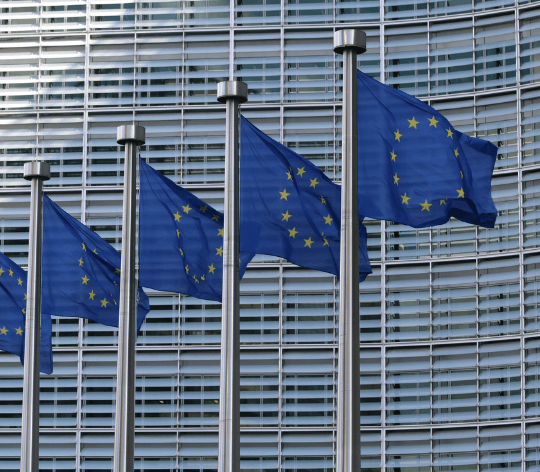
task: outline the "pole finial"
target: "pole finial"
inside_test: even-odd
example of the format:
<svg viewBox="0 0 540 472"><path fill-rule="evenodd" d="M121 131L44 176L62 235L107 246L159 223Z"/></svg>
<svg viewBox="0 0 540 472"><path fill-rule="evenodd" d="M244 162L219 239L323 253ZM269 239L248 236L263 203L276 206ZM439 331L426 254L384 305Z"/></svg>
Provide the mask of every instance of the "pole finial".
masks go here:
<svg viewBox="0 0 540 472"><path fill-rule="evenodd" d="M141 126L135 125L124 125L117 127L117 144L123 145L129 142L134 144L135 146L139 146L145 144L145 128Z"/></svg>
<svg viewBox="0 0 540 472"><path fill-rule="evenodd" d="M24 172L23 177L27 180L31 180L36 177L41 179L41 180L45 181L50 179L50 167L49 163L41 161L32 161L24 164Z"/></svg>
<svg viewBox="0 0 540 472"><path fill-rule="evenodd" d="M334 33L334 52L338 54L343 54L344 50L349 49L355 50L359 54L366 52L366 33L359 29L342 29L344 30L339 30Z"/></svg>
<svg viewBox="0 0 540 472"><path fill-rule="evenodd" d="M225 81L223 82L219 82L217 86L217 100L221 103L226 103L227 99L236 99L240 103L245 103L248 99L248 89L247 84L241 81Z"/></svg>

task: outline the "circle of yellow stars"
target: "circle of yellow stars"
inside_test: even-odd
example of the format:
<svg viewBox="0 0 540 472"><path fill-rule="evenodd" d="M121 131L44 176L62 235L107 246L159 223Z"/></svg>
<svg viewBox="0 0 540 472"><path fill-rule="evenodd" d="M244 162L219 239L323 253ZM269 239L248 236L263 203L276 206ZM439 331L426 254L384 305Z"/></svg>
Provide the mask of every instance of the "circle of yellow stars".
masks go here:
<svg viewBox="0 0 540 472"><path fill-rule="evenodd" d="M408 128L418 129L418 125L422 126L421 122L417 121L414 116L410 119L407 120L409 124ZM426 198L425 201L418 204L421 206L421 211L425 211L429 212L430 208L433 204L428 202ZM437 125L439 122L434 115L430 118L427 118L430 127L437 129ZM398 128L394 133L394 140L400 143L403 135ZM410 198L405 191L401 198L401 203L408 206ZM392 162L397 162L398 156L393 148L389 155ZM466 194L462 186L460 189L456 189L457 194L457 198L464 198ZM397 172L392 176L394 185L399 186L399 182L400 178ZM449 128L445 130L447 133L447 138L453 139L454 132L450 125ZM449 199L439 199L439 205L446 205L448 200ZM456 147L453 151L456 158L459 156L459 148ZM463 180L463 172L460 170L461 177Z"/></svg>
<svg viewBox="0 0 540 472"><path fill-rule="evenodd" d="M293 175L299 178L303 178L305 173L306 173L305 166L296 168L296 174L294 174L293 168L289 165L289 170L286 172L287 180L293 180ZM289 224L289 220L295 216L289 212L288 208L285 213L281 213L281 220ZM281 200L288 201L288 198L291 194L287 192L286 187L282 191L278 191ZM309 239L304 239L304 247L311 249L315 242L310 235ZM289 238L296 239L296 235L300 233L296 230L296 226L286 230L289 232ZM316 189L319 183L317 177L310 179L310 183L309 187ZM325 221L325 225L327 224L331 226L334 220L328 212L328 215L323 217ZM329 242L322 232L321 235L321 239L323 242L323 246L329 246ZM318 197L323 205L328 204L326 199L322 194Z"/></svg>
<svg viewBox="0 0 540 472"><path fill-rule="evenodd" d="M95 299L96 295L92 287L89 293L88 291L88 301L93 301L101 303L97 308L107 308L107 305L114 303L114 305L118 305L112 293L109 294L112 301L108 300L106 294L103 299L99 298ZM83 277L81 277L81 286L86 286L86 291L88 287L88 283L92 280L88 276L84 268L85 261L82 255L77 261L79 267L83 268ZM82 251L87 252L87 245L83 242L81 243ZM120 275L120 269L116 268L115 267L114 272L116 275ZM96 255L99 255L96 247L91 252ZM113 281L114 285L118 285L116 281Z"/></svg>
<svg viewBox="0 0 540 472"><path fill-rule="evenodd" d="M186 264L184 268L185 273L193 279L194 283L199 284L206 281L207 276L215 273L216 268L212 262L208 267L207 271L198 277L197 274L193 273L193 268ZM179 208L175 214L171 212L175 222L180 222L182 217L181 211L188 215L191 210L194 210L189 203L186 205L179 205L183 208L180 212ZM215 248L216 253L214 254L217 256L223 257L223 245ZM199 212L205 214L209 210L208 205L201 205L199 208ZM223 218L217 213L213 213L211 220L218 222ZM218 236L224 237L224 228L218 228ZM176 234L178 239L181 240L181 232L179 228L176 228ZM185 257L184 251L182 247L178 247L181 257ZM192 271L190 274L190 268Z"/></svg>
<svg viewBox="0 0 540 472"><path fill-rule="evenodd" d="M4 324L0 329L0 335L8 336L8 333L13 330L7 329ZM15 329L15 335L23 336L24 329L20 326ZM22 286L24 282L19 276L16 280L17 281L17 285ZM10 267L8 270L9 277L13 278L14 272ZM1 266L0 268L0 278L6 271ZM21 309L23 314L27 313L25 307ZM23 301L27 301L27 295L25 292Z"/></svg>

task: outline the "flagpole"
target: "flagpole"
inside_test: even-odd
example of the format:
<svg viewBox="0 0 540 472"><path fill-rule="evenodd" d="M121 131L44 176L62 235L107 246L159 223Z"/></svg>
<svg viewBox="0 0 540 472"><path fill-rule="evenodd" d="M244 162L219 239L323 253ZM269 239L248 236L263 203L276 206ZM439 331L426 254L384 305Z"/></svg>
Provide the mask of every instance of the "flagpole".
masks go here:
<svg viewBox="0 0 540 472"><path fill-rule="evenodd" d="M225 178L224 219L222 307L219 418L218 463L218 472L240 472L240 344L239 311L239 125L240 119L239 104L247 101L247 85L240 81L227 81L218 83L217 90L217 101L226 104Z"/></svg>
<svg viewBox="0 0 540 472"><path fill-rule="evenodd" d="M360 400L359 347L359 232L358 209L358 174L357 113L357 87L356 83L357 55L366 51L366 33L356 29L346 29L334 32L334 53L343 55L342 153L341 217L340 252L340 282L338 366L337 425L336 472L358 472L360 468Z"/></svg>
<svg viewBox="0 0 540 472"><path fill-rule="evenodd" d="M135 281L135 259L136 211L136 191L137 147L145 143L145 127L133 125L126 125L117 127L117 143L125 146L122 234L120 288L117 373L115 423L114 472L133 472L134 462L135 353L136 335L136 305L137 287Z"/></svg>
<svg viewBox="0 0 540 472"><path fill-rule="evenodd" d="M45 162L33 161L24 164L24 179L31 181L31 193L28 260L27 295L25 329L24 373L23 384L21 446L21 459L20 468L21 472L33 472L39 470L39 404L40 382L40 342L42 243L43 189L43 182L50 179L50 165Z"/></svg>

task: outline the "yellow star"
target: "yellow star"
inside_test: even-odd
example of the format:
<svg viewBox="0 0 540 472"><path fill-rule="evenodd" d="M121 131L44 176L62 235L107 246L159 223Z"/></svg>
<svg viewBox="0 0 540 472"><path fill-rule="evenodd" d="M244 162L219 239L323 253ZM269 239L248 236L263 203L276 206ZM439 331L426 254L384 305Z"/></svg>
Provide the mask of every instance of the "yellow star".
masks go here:
<svg viewBox="0 0 540 472"><path fill-rule="evenodd" d="M400 139L403 135L399 133L399 129L398 128L397 132L394 132L395 136L395 140L399 140L397 141L400 142Z"/></svg>
<svg viewBox="0 0 540 472"><path fill-rule="evenodd" d="M114 304L117 305L117 304L116 300L113 299Z"/></svg>
<svg viewBox="0 0 540 472"><path fill-rule="evenodd" d="M314 189L319 182L317 182L317 178L313 179L310 179L311 184L310 185L311 188L312 186Z"/></svg>
<svg viewBox="0 0 540 472"><path fill-rule="evenodd" d="M185 271L188 275L189 273L189 265L186 265L185 267Z"/></svg>
<svg viewBox="0 0 540 472"><path fill-rule="evenodd" d="M326 205L326 200L322 195L318 198L320 198L322 203L325 205Z"/></svg>
<svg viewBox="0 0 540 472"><path fill-rule="evenodd" d="M6 329L5 326L1 329L0 330L0 334L8 335L7 334L8 331L10 331Z"/></svg>
<svg viewBox="0 0 540 472"><path fill-rule="evenodd" d="M464 198L464 192L463 188L460 189L455 191L459 192L458 193L458 198Z"/></svg>
<svg viewBox="0 0 540 472"><path fill-rule="evenodd" d="M391 155L391 159L392 161L396 161L396 159L397 155L394 152L394 150L392 150Z"/></svg>
<svg viewBox="0 0 540 472"><path fill-rule="evenodd" d="M116 267L114 271L115 273L115 274L119 275L121 274L121 270L117 268Z"/></svg>
<svg viewBox="0 0 540 472"><path fill-rule="evenodd" d="M199 209L199 211L203 212L204 214L208 208L208 205L204 205L206 206L201 206Z"/></svg>
<svg viewBox="0 0 540 472"><path fill-rule="evenodd" d="M461 178L463 179L464 178L463 173L464 172L460 171Z"/></svg>
<svg viewBox="0 0 540 472"><path fill-rule="evenodd" d="M430 209L429 209L432 204L428 203L426 198L425 203L420 203L420 204L422 207L422 211L427 210L429 213Z"/></svg>
<svg viewBox="0 0 540 472"><path fill-rule="evenodd" d="M13 276L13 272L14 273L10 268L9 270L9 276Z"/></svg>
<svg viewBox="0 0 540 472"><path fill-rule="evenodd" d="M202 281L205 281L205 275L202 275L201 278Z"/></svg>
<svg viewBox="0 0 540 472"><path fill-rule="evenodd" d="M457 147L454 151L455 157L457 158L459 154Z"/></svg>
<svg viewBox="0 0 540 472"><path fill-rule="evenodd" d="M4 272L4 271L2 267L0 267L0 277Z"/></svg>
<svg viewBox="0 0 540 472"><path fill-rule="evenodd" d="M327 238L323 236L324 243L323 246L329 246L329 244Z"/></svg>
<svg viewBox="0 0 540 472"><path fill-rule="evenodd" d="M189 206L189 202L188 205L184 206L182 206L183 210L187 215L192 208Z"/></svg>
<svg viewBox="0 0 540 472"><path fill-rule="evenodd" d="M215 268L212 263L209 267L209 272L213 274L214 274Z"/></svg>
<svg viewBox="0 0 540 472"><path fill-rule="evenodd" d="M401 195L402 200L402 204L404 204L408 205L408 200L410 200L410 197L407 197L406 192L402 197Z"/></svg>
<svg viewBox="0 0 540 472"><path fill-rule="evenodd" d="M332 219L328 213L328 216L327 217L323 217L325 220L325 224L331 225L332 220L333 222L333 217Z"/></svg>
<svg viewBox="0 0 540 472"><path fill-rule="evenodd" d="M216 214L215 213L212 217L212 220L219 221L220 217L221 219L220 215Z"/></svg>
<svg viewBox="0 0 540 472"><path fill-rule="evenodd" d="M400 178L398 178L397 173L393 176L394 182L397 186L398 184L398 180L399 182Z"/></svg>
<svg viewBox="0 0 540 472"><path fill-rule="evenodd" d="M293 215L289 214L288 210L287 209L286 213L282 213L283 219L282 217L282 221L287 221L288 223L289 218Z"/></svg>
<svg viewBox="0 0 540 472"><path fill-rule="evenodd" d="M79 261L79 266L82 266L84 262L82 258L81 258L77 261Z"/></svg>
<svg viewBox="0 0 540 472"><path fill-rule="evenodd" d="M218 228L218 236L220 236L224 237L224 228L220 228L219 230Z"/></svg>
<svg viewBox="0 0 540 472"><path fill-rule="evenodd" d="M283 192L279 192L281 196L280 200L281 199L285 199L287 202L287 197L291 194L286 192L286 190L285 188Z"/></svg>
<svg viewBox="0 0 540 472"><path fill-rule="evenodd" d="M16 280L18 281L18 285L23 285L23 282L20 277Z"/></svg>
<svg viewBox="0 0 540 472"><path fill-rule="evenodd" d="M27 295L25 292L24 296L24 300L27 300Z"/></svg>
<svg viewBox="0 0 540 472"><path fill-rule="evenodd" d="M106 307L109 302L108 302L105 297L102 301L101 299L101 307Z"/></svg>
<svg viewBox="0 0 540 472"><path fill-rule="evenodd" d="M94 294L93 289L89 294L89 299L94 300L95 292Z"/></svg>
<svg viewBox="0 0 540 472"><path fill-rule="evenodd" d="M218 255L222 257L223 255L223 248L222 246L218 248L216 248L216 255Z"/></svg>
<svg viewBox="0 0 540 472"><path fill-rule="evenodd" d="M177 237L179 238L180 237L180 233L179 229L176 229Z"/></svg>
<svg viewBox="0 0 540 472"><path fill-rule="evenodd" d="M297 174L298 175L301 177L303 177L303 174L306 172L304 167L300 168L297 168L298 171Z"/></svg>
<svg viewBox="0 0 540 472"><path fill-rule="evenodd" d="M311 238L311 237L308 239L304 239L305 243L305 246L303 247L309 246L307 247L311 248L311 244L313 244L313 242Z"/></svg>
<svg viewBox="0 0 540 472"><path fill-rule="evenodd" d="M453 138L453 132L450 127L447 130L446 128L447 134L448 132L447 137Z"/></svg>
<svg viewBox="0 0 540 472"><path fill-rule="evenodd" d="M90 279L85 275L82 279L83 282L82 283L86 285L87 285L87 283Z"/></svg>
<svg viewBox="0 0 540 472"><path fill-rule="evenodd" d="M96 249L95 248L92 252L97 255L98 253Z"/></svg>
<svg viewBox="0 0 540 472"><path fill-rule="evenodd" d="M295 230L295 226L292 230L290 229L288 230L290 234L289 233L289 237L295 238L295 236L298 232Z"/></svg>
<svg viewBox="0 0 540 472"><path fill-rule="evenodd" d="M292 175L290 170L286 173L287 177L287 180L292 180Z"/></svg>
<svg viewBox="0 0 540 472"><path fill-rule="evenodd" d="M195 274L192 278L194 279L196 283L199 283L199 280L197 278Z"/></svg>
<svg viewBox="0 0 540 472"><path fill-rule="evenodd" d="M427 119L430 121L430 126L434 126L435 128L438 126L436 126L439 121L435 119L434 115L431 119Z"/></svg>
<svg viewBox="0 0 540 472"><path fill-rule="evenodd" d="M440 201L440 205L445 205L447 203L446 200L447 199L441 199Z"/></svg>
<svg viewBox="0 0 540 472"><path fill-rule="evenodd" d="M409 123L409 128L413 127L413 128L417 129L417 125L419 122L415 120L414 115L412 119L413 120L407 120Z"/></svg>
<svg viewBox="0 0 540 472"><path fill-rule="evenodd" d="M179 250L182 256L184 256L184 255L183 251L180 247Z"/></svg>
<svg viewBox="0 0 540 472"><path fill-rule="evenodd" d="M23 312L25 315L26 311L24 307L22 310L22 314Z"/></svg>
<svg viewBox="0 0 540 472"><path fill-rule="evenodd" d="M84 243L80 243L82 244L82 248L86 253L86 247Z"/></svg>
<svg viewBox="0 0 540 472"><path fill-rule="evenodd" d="M175 221L180 221L181 216L178 211L173 215L175 219Z"/></svg>
<svg viewBox="0 0 540 472"><path fill-rule="evenodd" d="M21 335L22 336L23 331L21 327L17 328L16 329L16 333L17 335Z"/></svg>

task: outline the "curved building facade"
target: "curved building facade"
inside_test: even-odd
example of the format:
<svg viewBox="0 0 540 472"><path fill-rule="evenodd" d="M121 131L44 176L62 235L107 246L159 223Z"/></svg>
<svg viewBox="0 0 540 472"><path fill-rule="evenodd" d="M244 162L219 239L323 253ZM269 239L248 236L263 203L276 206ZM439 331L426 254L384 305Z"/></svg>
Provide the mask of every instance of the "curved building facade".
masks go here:
<svg viewBox="0 0 540 472"><path fill-rule="evenodd" d="M362 471L540 471L540 2L497 0L481 1L341 0L183 0L125 3L110 0L0 0L0 250L24 266L27 260L29 185L22 177L24 162L36 157L51 163L52 177L45 189L52 199L115 246L120 248L123 151L116 143L116 126L135 123L146 127L146 142L140 153L155 168L220 210L223 204L225 110L216 100L216 83L234 78L248 82L250 98L241 110L259 129L310 159L336 181L340 181L341 145L341 58L332 52L332 32L343 27L360 27L367 32L367 52L359 57L358 68L375 78L419 97L443 113L459 131L495 142L499 150L491 189L499 213L495 229L486 229L451 220L447 225L419 230L389 222L367 220L369 252L374 271L360 286ZM241 452L243 472L330 472L335 470L339 284L333 276L296 267L272 256L257 256L241 283ZM140 333L137 352L136 471L214 472L217 468L219 376L220 304L148 289L152 309ZM58 318L53 320L54 374L41 379L41 470L112 470L117 331L80 319ZM0 470L19 470L22 387L22 368L17 357L0 351Z"/></svg>

